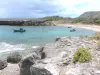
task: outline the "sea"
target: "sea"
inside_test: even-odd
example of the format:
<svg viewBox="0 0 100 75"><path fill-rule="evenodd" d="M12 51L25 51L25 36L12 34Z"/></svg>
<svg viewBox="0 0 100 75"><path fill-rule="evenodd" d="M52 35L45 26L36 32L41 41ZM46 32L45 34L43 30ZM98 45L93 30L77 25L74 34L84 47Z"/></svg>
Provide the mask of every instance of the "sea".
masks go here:
<svg viewBox="0 0 100 75"><path fill-rule="evenodd" d="M23 50L27 50L36 48L40 46L44 46L45 44L54 42L56 38L56 37L71 36L76 36L85 35L90 36L94 34L96 32L94 31L81 28L77 28L73 27L69 28L66 26L11 26L5 25L7 26L2 25L1 27L0 25L0 53L8 52L13 51ZM14 32L14 30L20 30L18 29L22 28L26 30L27 31L22 33L18 32ZM77 30L75 32L71 32L69 31L73 29Z"/></svg>

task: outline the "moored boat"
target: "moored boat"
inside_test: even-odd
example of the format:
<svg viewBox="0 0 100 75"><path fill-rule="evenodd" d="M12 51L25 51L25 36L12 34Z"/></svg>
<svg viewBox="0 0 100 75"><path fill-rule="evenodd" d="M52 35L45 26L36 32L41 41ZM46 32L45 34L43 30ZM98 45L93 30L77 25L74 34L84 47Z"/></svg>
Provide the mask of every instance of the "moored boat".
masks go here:
<svg viewBox="0 0 100 75"><path fill-rule="evenodd" d="M71 30L69 31L72 32L73 32L77 30L73 29Z"/></svg>
<svg viewBox="0 0 100 75"><path fill-rule="evenodd" d="M26 30L22 28L21 28L18 30L13 29L14 32L25 32Z"/></svg>
<svg viewBox="0 0 100 75"><path fill-rule="evenodd" d="M69 27L67 28L71 28L73 27Z"/></svg>

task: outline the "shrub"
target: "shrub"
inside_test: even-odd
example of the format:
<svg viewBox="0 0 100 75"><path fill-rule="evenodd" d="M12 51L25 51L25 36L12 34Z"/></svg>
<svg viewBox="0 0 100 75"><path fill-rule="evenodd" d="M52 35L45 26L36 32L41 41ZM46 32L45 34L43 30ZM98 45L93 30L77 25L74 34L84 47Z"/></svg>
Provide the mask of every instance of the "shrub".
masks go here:
<svg viewBox="0 0 100 75"><path fill-rule="evenodd" d="M10 54L7 58L7 62L12 63L17 63L21 60L22 56L17 52L12 52L14 53L10 53Z"/></svg>
<svg viewBox="0 0 100 75"><path fill-rule="evenodd" d="M97 45L100 47L100 41L98 41Z"/></svg>
<svg viewBox="0 0 100 75"><path fill-rule="evenodd" d="M46 19L50 21L55 21L65 19L64 17L56 16L48 16L43 18Z"/></svg>
<svg viewBox="0 0 100 75"><path fill-rule="evenodd" d="M83 38L88 38L88 36L86 35L81 35L78 37Z"/></svg>
<svg viewBox="0 0 100 75"><path fill-rule="evenodd" d="M88 47L81 47L79 48L78 48L74 55L73 59L73 63L77 62L77 61L81 62L85 62L90 60L91 58L91 54Z"/></svg>
<svg viewBox="0 0 100 75"><path fill-rule="evenodd" d="M96 32L91 38L96 40L100 40L100 32Z"/></svg>
<svg viewBox="0 0 100 75"><path fill-rule="evenodd" d="M84 21L84 18L77 18L73 19L72 23L79 23Z"/></svg>
<svg viewBox="0 0 100 75"><path fill-rule="evenodd" d="M98 48L96 49L100 50L100 39L97 43Z"/></svg>

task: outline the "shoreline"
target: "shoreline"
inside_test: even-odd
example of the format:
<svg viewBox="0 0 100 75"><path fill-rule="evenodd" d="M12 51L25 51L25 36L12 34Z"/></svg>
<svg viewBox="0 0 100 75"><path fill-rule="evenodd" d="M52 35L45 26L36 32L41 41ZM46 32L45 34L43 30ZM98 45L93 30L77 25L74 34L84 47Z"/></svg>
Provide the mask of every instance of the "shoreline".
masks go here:
<svg viewBox="0 0 100 75"><path fill-rule="evenodd" d="M69 24L65 23L67 24L56 24L56 26L69 26L81 28L87 29L95 31L100 32L100 26L89 24Z"/></svg>
<svg viewBox="0 0 100 75"><path fill-rule="evenodd" d="M95 31L100 32L100 26L99 25L91 24L85 24L79 23L73 24L69 23L59 24L54 23L54 25L50 25L51 26L70 26L80 28L82 28ZM1 26L13 26L11 25L0 25ZM21 26L19 25L12 25L15 26ZM31 26L35 26L33 25L28 25ZM44 25L44 26L48 26L48 25ZM26 26L27 26L27 25L26 24Z"/></svg>

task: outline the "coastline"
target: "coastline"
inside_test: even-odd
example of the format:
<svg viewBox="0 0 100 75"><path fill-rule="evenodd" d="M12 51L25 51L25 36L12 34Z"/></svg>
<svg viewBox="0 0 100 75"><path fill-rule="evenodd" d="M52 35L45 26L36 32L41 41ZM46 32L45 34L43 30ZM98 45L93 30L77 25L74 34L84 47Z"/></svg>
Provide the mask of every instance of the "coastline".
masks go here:
<svg viewBox="0 0 100 75"><path fill-rule="evenodd" d="M27 68L26 64L25 66L24 64L24 68L20 66L19 68L18 63L16 64L8 63L8 66L4 69L0 71L0 75L6 75L4 74L11 75L19 75L21 72L22 74L23 75L28 72L25 70L29 70L30 74L32 72L33 74L33 72L37 74L38 75L38 70L41 70L42 65L44 69L43 70L45 69L54 75L54 74L58 75L73 74L71 73L75 74L80 75L84 73L84 75L91 74L91 69L93 72L93 74L100 74L96 72L98 68L97 65L98 67L99 57L99 49L98 51L96 50L97 46L96 44L97 42L93 40L83 39L85 38L80 39L76 37L70 37L72 38L66 37L60 37L62 38L57 38L59 39L55 42L50 44L48 44L44 46L39 49L37 49L37 53L35 53L35 50L25 51L23 52L22 50L21 54L23 57L22 53L23 54L25 53L24 57L26 58L21 60L26 62L24 63L26 63L28 62L24 60L29 60L27 65L30 66L31 61L32 61L34 60L30 60L29 59L30 57L34 58L35 62L40 61L37 63L35 63L35 65L32 64L31 67L32 69ZM93 56L95 56L92 58L95 60L90 60L89 62L84 63L80 63L72 64L71 60L73 59L73 55L79 46L88 46L91 50ZM56 26L66 26L77 27L87 29L93 30L95 31L100 31L100 30L99 30L100 26L92 25L75 24L56 24ZM40 57L36 57L38 56L42 57L43 56L40 56L38 51L41 51L41 54L45 53L46 56L43 57L43 59L41 57L40 60L36 59ZM22 61L21 63L20 61L21 65L23 65ZM97 59L98 59L98 61L94 61ZM33 69L38 69L34 71ZM64 66L66 67L62 67L62 65ZM23 72L22 70L24 70L24 74ZM44 71L44 73L48 73L46 72ZM94 67L91 66L94 65ZM35 48L34 46L33 48ZM28 75L30 75L29 73ZM38 55L35 55L36 54ZM37 67L38 66L40 67ZM12 69L14 70L11 70Z"/></svg>
<svg viewBox="0 0 100 75"><path fill-rule="evenodd" d="M100 26L96 25L88 24L71 24L65 23L67 24L56 24L56 26L69 26L81 28L87 29L95 31L100 32Z"/></svg>

